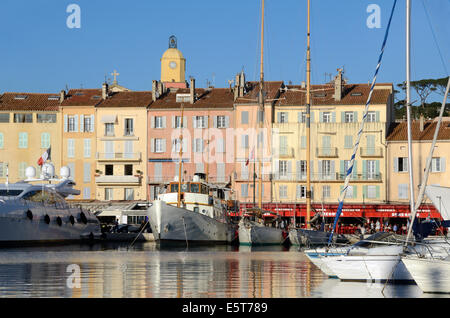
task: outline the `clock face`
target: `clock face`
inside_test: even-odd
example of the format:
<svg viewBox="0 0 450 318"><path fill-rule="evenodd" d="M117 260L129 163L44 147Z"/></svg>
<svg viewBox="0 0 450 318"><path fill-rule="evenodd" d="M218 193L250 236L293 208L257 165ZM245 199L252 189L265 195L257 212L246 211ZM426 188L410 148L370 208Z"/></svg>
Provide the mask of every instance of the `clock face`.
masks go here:
<svg viewBox="0 0 450 318"><path fill-rule="evenodd" d="M169 66L171 69L175 69L177 67L177 63L173 61L171 62L170 62Z"/></svg>

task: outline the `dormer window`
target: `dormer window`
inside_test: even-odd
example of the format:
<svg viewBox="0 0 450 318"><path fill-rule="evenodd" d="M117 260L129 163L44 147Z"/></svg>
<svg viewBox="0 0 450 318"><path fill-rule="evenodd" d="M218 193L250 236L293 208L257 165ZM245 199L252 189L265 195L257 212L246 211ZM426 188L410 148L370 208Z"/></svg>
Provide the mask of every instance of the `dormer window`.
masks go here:
<svg viewBox="0 0 450 318"><path fill-rule="evenodd" d="M24 100L28 98L28 96L26 95L17 95L13 98L16 100Z"/></svg>

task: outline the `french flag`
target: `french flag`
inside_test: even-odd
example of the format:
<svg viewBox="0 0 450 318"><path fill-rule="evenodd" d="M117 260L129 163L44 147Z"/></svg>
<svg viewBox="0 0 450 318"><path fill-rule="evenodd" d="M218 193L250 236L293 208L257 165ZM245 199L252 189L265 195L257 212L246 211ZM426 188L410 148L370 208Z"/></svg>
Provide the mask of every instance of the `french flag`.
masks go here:
<svg viewBox="0 0 450 318"><path fill-rule="evenodd" d="M246 166L248 166L251 160L252 162L254 159L254 151L255 151L254 147L250 155L251 156L247 159L246 163Z"/></svg>
<svg viewBox="0 0 450 318"><path fill-rule="evenodd" d="M37 162L39 166L43 166L43 165L46 161L51 159L51 148L52 147L48 148L46 152L39 158L38 162Z"/></svg>

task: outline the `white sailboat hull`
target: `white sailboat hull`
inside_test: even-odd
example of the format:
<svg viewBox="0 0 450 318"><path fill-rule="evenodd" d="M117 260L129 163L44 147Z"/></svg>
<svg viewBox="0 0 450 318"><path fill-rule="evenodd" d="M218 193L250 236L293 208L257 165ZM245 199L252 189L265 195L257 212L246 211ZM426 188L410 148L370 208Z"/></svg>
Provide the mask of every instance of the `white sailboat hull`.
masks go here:
<svg viewBox="0 0 450 318"><path fill-rule="evenodd" d="M442 260L409 256L402 258L402 261L409 272L417 284L424 293L450 293L450 260Z"/></svg>
<svg viewBox="0 0 450 318"><path fill-rule="evenodd" d="M324 262L337 277L343 281L384 282L412 282L414 281L411 275L401 261L401 257L399 255L395 256L345 256L325 257L321 258Z"/></svg>

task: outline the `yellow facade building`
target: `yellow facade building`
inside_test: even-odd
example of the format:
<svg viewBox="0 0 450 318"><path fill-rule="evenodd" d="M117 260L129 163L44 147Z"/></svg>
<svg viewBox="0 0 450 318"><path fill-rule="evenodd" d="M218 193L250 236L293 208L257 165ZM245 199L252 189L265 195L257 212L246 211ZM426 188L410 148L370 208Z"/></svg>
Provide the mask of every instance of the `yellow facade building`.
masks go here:
<svg viewBox="0 0 450 318"><path fill-rule="evenodd" d="M99 89L73 89L66 94L63 90L61 93L61 111L63 120L62 125L63 134L62 147L62 164L70 168L71 177L76 183L76 188L82 193L78 196L68 198L75 200L95 200L96 186L95 181L96 159L96 149L95 106L102 101L102 91Z"/></svg>
<svg viewBox="0 0 450 318"><path fill-rule="evenodd" d="M388 186L388 201L395 203L409 204L410 199L408 160L407 123L402 121L401 123L396 123L387 139L388 151L388 163L390 175ZM422 182L426 165L435 131L437 124L436 120L432 121L425 121L421 120L413 121L411 127L413 163L413 170L415 199L417 199L419 187ZM446 187L450 187L450 169L447 169L446 163L450 154L450 118L445 118L441 125L438 135L437 142L433 153L431 169L427 182L428 185L437 185Z"/></svg>
<svg viewBox="0 0 450 318"><path fill-rule="evenodd" d="M8 170L9 182L15 182L26 179L25 171L28 166L32 166L36 168L37 173L36 177L40 176L40 170L37 163L38 159L51 147L51 161L55 166L55 171L57 175L61 166L61 113L59 109L60 98L58 94L7 93L3 93L0 97L0 182L5 183Z"/></svg>
<svg viewBox="0 0 450 318"><path fill-rule="evenodd" d="M152 101L152 92L109 92L108 87L105 83L102 90L102 102L96 106L96 134L97 144L95 181L96 185L96 199L100 201L132 201L147 200L147 135L148 131L147 122L147 109Z"/></svg>
<svg viewBox="0 0 450 318"><path fill-rule="evenodd" d="M345 84L340 73L332 84L312 85L311 124L311 151L310 156L312 203L335 203L340 196L361 122L370 87L366 84ZM306 203L306 89L304 85L298 86L287 86L276 102L273 127L273 201L286 203L291 202ZM378 84L375 88L367 120L357 154L346 202L360 203L365 202L380 203L386 200L387 167L386 138L388 129L393 120L393 84Z"/></svg>

